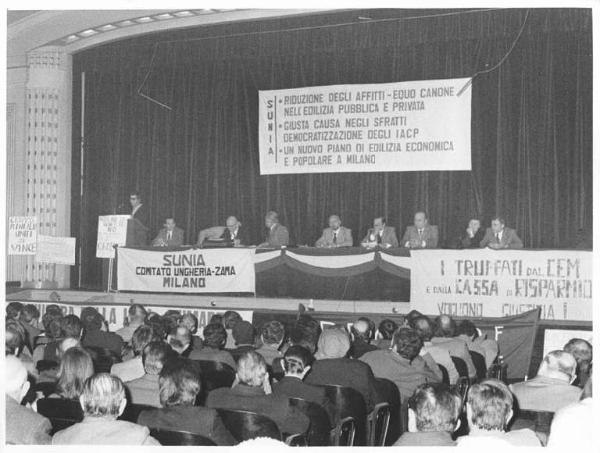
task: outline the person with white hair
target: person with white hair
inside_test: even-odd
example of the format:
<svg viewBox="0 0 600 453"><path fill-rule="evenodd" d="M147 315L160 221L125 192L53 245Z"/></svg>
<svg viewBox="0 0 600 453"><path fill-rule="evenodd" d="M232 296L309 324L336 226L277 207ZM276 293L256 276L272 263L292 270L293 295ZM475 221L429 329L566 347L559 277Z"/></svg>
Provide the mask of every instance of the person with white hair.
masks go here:
<svg viewBox="0 0 600 453"><path fill-rule="evenodd" d="M99 373L86 380L79 401L84 414L84 420L56 433L52 438L52 445L80 445L84 444L93 445L160 445L157 440L150 436L149 429L145 426L117 419L123 412L127 404L124 387L120 379L107 373Z"/></svg>
<svg viewBox="0 0 600 453"><path fill-rule="evenodd" d="M559 350L555 350L547 354L544 358L535 377L528 381L512 384L510 388L517 400L519 408L523 410L545 411L554 412L566 406L579 400L582 391L579 387L571 385L575 378L577 364L575 358L569 353Z"/></svg>
<svg viewBox="0 0 600 453"><path fill-rule="evenodd" d="M50 434L51 428L50 421L29 408L20 404L25 395L29 391L30 384L27 379L27 370L21 361L13 355L8 355L5 359L5 366L6 434L6 443L19 445L26 444L34 445L49 444L51 440Z"/></svg>

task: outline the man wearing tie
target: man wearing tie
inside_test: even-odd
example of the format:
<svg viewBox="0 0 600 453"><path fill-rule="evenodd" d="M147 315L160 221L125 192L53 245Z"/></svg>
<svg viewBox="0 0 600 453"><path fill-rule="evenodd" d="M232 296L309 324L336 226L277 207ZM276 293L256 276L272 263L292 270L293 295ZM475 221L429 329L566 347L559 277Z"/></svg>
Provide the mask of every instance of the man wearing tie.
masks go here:
<svg viewBox="0 0 600 453"><path fill-rule="evenodd" d="M321 237L316 241L315 246L320 247L332 248L339 247L351 247L353 244L353 240L351 230L342 226L340 217L336 215L331 215L329 218L329 227L324 229Z"/></svg>
<svg viewBox="0 0 600 453"><path fill-rule="evenodd" d="M479 245L483 248L488 247L494 249L519 249L523 248L523 243L514 230L505 226L505 222L503 218L498 216L492 219L491 224L491 228L487 228L486 233Z"/></svg>
<svg viewBox="0 0 600 453"><path fill-rule="evenodd" d="M226 221L226 227L223 233L220 237L225 240L226 243L234 247L239 247L243 246L248 245L248 241L246 239L242 225L235 216L229 216Z"/></svg>
<svg viewBox="0 0 600 453"><path fill-rule="evenodd" d="M408 226L402 239L402 243L405 247L413 249L432 248L436 248L438 244L438 227L434 225L429 225L427 216L425 212L420 211L415 214L414 219L414 225Z"/></svg>
<svg viewBox="0 0 600 453"><path fill-rule="evenodd" d="M386 219L383 217L374 218L373 227L367 233L361 244L364 248L372 249L379 247L383 248L398 247L398 242L394 227L388 227L386 224Z"/></svg>
<svg viewBox="0 0 600 453"><path fill-rule="evenodd" d="M273 211L269 211L265 217L265 225L268 231L265 241L257 247L264 248L277 248L289 245L289 233L286 227L281 225L279 222L277 213Z"/></svg>
<svg viewBox="0 0 600 453"><path fill-rule="evenodd" d="M169 217L165 219L164 228L161 229L153 241L152 245L161 247L172 246L181 246L183 243L183 239L184 233L182 229L176 226L175 221L173 217Z"/></svg>
<svg viewBox="0 0 600 453"><path fill-rule="evenodd" d="M131 215L131 222L133 222L133 229L134 233L132 238L127 243L128 246L146 246L148 242L148 235L149 229L146 225L148 224L148 213L142 202L142 200L138 192L132 192L130 195L130 203L132 208Z"/></svg>

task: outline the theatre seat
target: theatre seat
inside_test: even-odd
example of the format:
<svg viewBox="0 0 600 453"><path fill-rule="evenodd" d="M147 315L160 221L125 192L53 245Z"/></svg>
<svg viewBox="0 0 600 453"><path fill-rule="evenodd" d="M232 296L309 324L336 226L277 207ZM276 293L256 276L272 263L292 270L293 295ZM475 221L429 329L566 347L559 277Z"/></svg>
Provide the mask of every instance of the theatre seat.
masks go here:
<svg viewBox="0 0 600 453"><path fill-rule="evenodd" d="M484 356L474 351L469 351L476 370L477 379L481 380L485 379L487 373L487 369L485 360Z"/></svg>
<svg viewBox="0 0 600 453"><path fill-rule="evenodd" d="M83 412L79 401L69 400L58 398L44 398L37 401L37 412L50 420L52 427L51 434L53 434L83 420Z"/></svg>
<svg viewBox="0 0 600 453"><path fill-rule="evenodd" d="M366 446L366 434L367 416L366 405L363 396L356 390L352 388L335 385L322 385L325 389L326 395L333 403L335 408L336 422L336 426L340 425L341 421L351 416L355 422L355 436L354 440L356 446ZM344 434L340 431L340 435Z"/></svg>
<svg viewBox="0 0 600 453"><path fill-rule="evenodd" d="M263 415L248 411L224 409L217 409L217 411L226 428L228 429L237 442L253 439L257 437L266 437L282 441L282 435L275 421ZM306 443L301 439L305 439L304 433L294 433L285 440L290 445L296 445Z"/></svg>
<svg viewBox="0 0 600 453"><path fill-rule="evenodd" d="M451 358L458 373L460 377L464 377L469 378L468 368L465 361L459 357L451 356Z"/></svg>
<svg viewBox="0 0 600 453"><path fill-rule="evenodd" d="M390 417L388 430L386 438L386 445L392 445L400 436L403 432L403 420L407 418L407 414L403 414L400 393L397 386L390 380L383 378L376 378L378 385L378 391L381 396L390 406Z"/></svg>
<svg viewBox="0 0 600 453"><path fill-rule="evenodd" d="M443 383L448 385L450 384L448 371L447 370L443 365L438 364L438 366L442 374L442 381Z"/></svg>
<svg viewBox="0 0 600 453"><path fill-rule="evenodd" d="M527 428L532 429L536 434L544 446L546 445L550 431L551 426L554 415L554 412L545 411L523 410L518 409L515 416L511 422L509 430L517 430Z"/></svg>
<svg viewBox="0 0 600 453"><path fill-rule="evenodd" d="M149 405L139 404L127 404L123 413L117 418L120 420L128 421L133 423L137 423L138 418L141 412L145 410L153 410L157 408Z"/></svg>
<svg viewBox="0 0 600 453"><path fill-rule="evenodd" d="M289 398L290 405L294 407L306 415L310 422L310 427L307 436L307 444L310 446L326 446L333 445L332 441L334 438L335 434L332 430L331 424L326 410L319 404L299 398Z"/></svg>
<svg viewBox="0 0 600 453"><path fill-rule="evenodd" d="M152 428L150 431L151 436L155 438L161 445L166 446L216 446L215 442L208 438L197 434L183 431L177 431Z"/></svg>
<svg viewBox="0 0 600 453"><path fill-rule="evenodd" d="M382 402L377 404L371 413L368 414L367 419L367 446L385 446L390 422L390 404L386 402Z"/></svg>

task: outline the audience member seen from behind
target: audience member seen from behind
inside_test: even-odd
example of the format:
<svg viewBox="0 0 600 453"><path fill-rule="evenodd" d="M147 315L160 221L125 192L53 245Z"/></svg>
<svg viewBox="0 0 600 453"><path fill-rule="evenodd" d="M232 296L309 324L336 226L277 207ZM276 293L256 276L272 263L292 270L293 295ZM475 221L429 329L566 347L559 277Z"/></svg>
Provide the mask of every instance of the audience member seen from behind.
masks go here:
<svg viewBox="0 0 600 453"><path fill-rule="evenodd" d="M188 351L190 352L194 349L202 349L202 338L197 335L198 331L198 321L197 317L193 314L188 312L183 315L182 316L178 324L185 327L189 330L192 337L191 347Z"/></svg>
<svg viewBox="0 0 600 453"><path fill-rule="evenodd" d="M480 336L477 328L474 323L469 320L463 320L458 326L456 330L456 338L463 340L470 351L478 353L484 357L487 370L492 365L496 358L499 350L497 342L493 339L489 339L484 335Z"/></svg>
<svg viewBox="0 0 600 453"><path fill-rule="evenodd" d="M126 384L131 397L131 403L136 404L142 404L160 407L159 394L158 390L159 386L158 382L160 372L168 361L174 358L176 354L169 345L161 341L150 342L144 349L142 357L145 373L142 377L131 381Z"/></svg>
<svg viewBox="0 0 600 453"><path fill-rule="evenodd" d="M446 384L423 384L417 388L408 401L408 432L403 433L393 446L453 446L457 444L452 439L453 433L459 428L460 424L459 416L461 411L462 401L460 396Z"/></svg>
<svg viewBox="0 0 600 453"><path fill-rule="evenodd" d="M235 349L235 340L232 333L234 327L238 322L242 321L242 317L238 312L234 311L226 311L223 315L223 325L227 333L227 340L225 345L225 349Z"/></svg>
<svg viewBox="0 0 600 453"><path fill-rule="evenodd" d="M123 341L120 336L112 332L108 332L108 327L102 315L95 309L91 307L85 307L81 313L81 318L84 328L84 334L82 340L82 345L87 348L96 348L109 350L119 357L121 357Z"/></svg>
<svg viewBox="0 0 600 453"><path fill-rule="evenodd" d="M33 304L26 304L21 311L19 318L19 320L23 325L28 334L29 346L30 350L33 352L35 345L35 340L43 331L39 329L38 322L40 317L40 313L37 307Z"/></svg>
<svg viewBox="0 0 600 453"><path fill-rule="evenodd" d="M148 427L116 419L124 412L127 402L124 386L119 379L107 373L99 373L86 380L82 393L79 399L84 415L84 420L54 434L52 441L52 445L160 445L155 439L151 437Z"/></svg>
<svg viewBox="0 0 600 453"><path fill-rule="evenodd" d="M377 346L371 344L372 330L371 322L368 318L362 317L352 324L350 331L352 339L352 342L350 350L350 356L356 359L360 358L363 354L377 349Z"/></svg>
<svg viewBox="0 0 600 453"><path fill-rule="evenodd" d="M398 326L393 320L385 319L380 322L375 335L374 345L376 345L378 349L387 349L391 348L391 342L393 335L393 333L397 330Z"/></svg>
<svg viewBox="0 0 600 453"><path fill-rule="evenodd" d="M439 315L435 321L435 329L434 336L431 340L433 345L446 349L452 357L457 357L463 360L467 367L469 379L475 379L476 375L476 370L467 346L463 340L455 338L457 329L455 320L447 315Z"/></svg>
<svg viewBox="0 0 600 453"><path fill-rule="evenodd" d="M142 356L143 351L147 344L154 341L162 341L162 339L156 336L152 327L145 325L140 325L134 332L131 338L131 345L133 353L133 357L120 363L113 364L111 368L111 374L119 378L124 382L128 382L140 378L145 374Z"/></svg>
<svg viewBox="0 0 600 453"><path fill-rule="evenodd" d="M142 305L138 304L132 304L128 310L128 324L122 328L116 331L115 333L120 336L125 343L130 343L132 338L133 334L138 327L144 324L145 319L147 315L147 311Z"/></svg>
<svg viewBox="0 0 600 453"><path fill-rule="evenodd" d="M78 400L83 390L85 381L94 374L94 368L91 356L85 349L78 347L72 347L65 351L62 357L58 373L58 379L55 393L49 396L52 397L73 400Z"/></svg>
<svg viewBox="0 0 600 453"><path fill-rule="evenodd" d="M540 442L534 432L529 429L523 429L506 432L507 427L513 415L513 397L507 386L499 380L493 379L487 379L470 387L467 397L466 412L469 429L469 435L457 438L457 445L461 447L473 448L504 448L514 446L540 446Z"/></svg>
<svg viewBox="0 0 600 453"><path fill-rule="evenodd" d="M167 342L178 355L183 357L187 357L191 351L190 349L192 338L191 334L188 328L182 325L178 325L172 329L169 333L167 337Z"/></svg>
<svg viewBox="0 0 600 453"><path fill-rule="evenodd" d="M260 348L256 349L256 352L263 356L268 366L279 366L274 364L274 360L282 358L282 354L279 350L285 337L285 329L283 324L278 321L273 320L263 324L260 333L260 339L262 344Z"/></svg>
<svg viewBox="0 0 600 453"><path fill-rule="evenodd" d="M563 350L573 355L577 363L577 372L576 370L577 377L573 384L583 388L588 378L592 368L593 350L592 345L586 340L578 338L572 338L563 348Z"/></svg>
<svg viewBox="0 0 600 453"><path fill-rule="evenodd" d="M203 347L199 350L193 350L190 354L189 359L193 360L219 362L228 365L234 370L236 369L236 363L232 356L229 352L224 350L227 339L227 333L223 325L215 323L209 323L203 330Z"/></svg>

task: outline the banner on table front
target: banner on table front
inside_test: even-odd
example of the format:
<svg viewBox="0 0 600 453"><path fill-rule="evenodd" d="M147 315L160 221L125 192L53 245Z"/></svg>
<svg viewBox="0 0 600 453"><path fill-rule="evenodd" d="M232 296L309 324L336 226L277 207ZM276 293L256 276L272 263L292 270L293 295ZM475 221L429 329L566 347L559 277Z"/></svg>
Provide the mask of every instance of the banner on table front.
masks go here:
<svg viewBox="0 0 600 453"><path fill-rule="evenodd" d="M37 235L37 218L34 216L9 216L8 235L8 255L36 255Z"/></svg>
<svg viewBox="0 0 600 453"><path fill-rule="evenodd" d="M122 246L126 245L127 227L128 220L132 217L129 215L109 215L105 216L99 216L98 221L97 247L96 256L98 258L115 258L115 252L114 245Z"/></svg>
<svg viewBox="0 0 600 453"><path fill-rule="evenodd" d="M432 80L379 84L321 86L259 92L259 149L261 174L415 171L454 170L471 170L471 85L458 95L471 79L455 79Z"/></svg>
<svg viewBox="0 0 600 453"><path fill-rule="evenodd" d="M215 293L255 292L255 280L254 257L255 249L236 248L228 249L193 249L182 251L166 251L162 253L155 251L124 248L119 248L117 269L118 281L118 289L125 291Z"/></svg>
<svg viewBox="0 0 600 453"><path fill-rule="evenodd" d="M495 317L515 315L537 307L541 308L541 320L571 320L590 321L592 317L592 252L564 250L558 251L493 250L489 249L472 250L419 250L411 252L411 307L426 314L448 314L454 316L479 317Z"/></svg>
<svg viewBox="0 0 600 453"><path fill-rule="evenodd" d="M69 237L56 237L41 235L38 236L37 252L35 258L35 262L45 263L49 263L69 265L75 265L75 259L76 239Z"/></svg>

